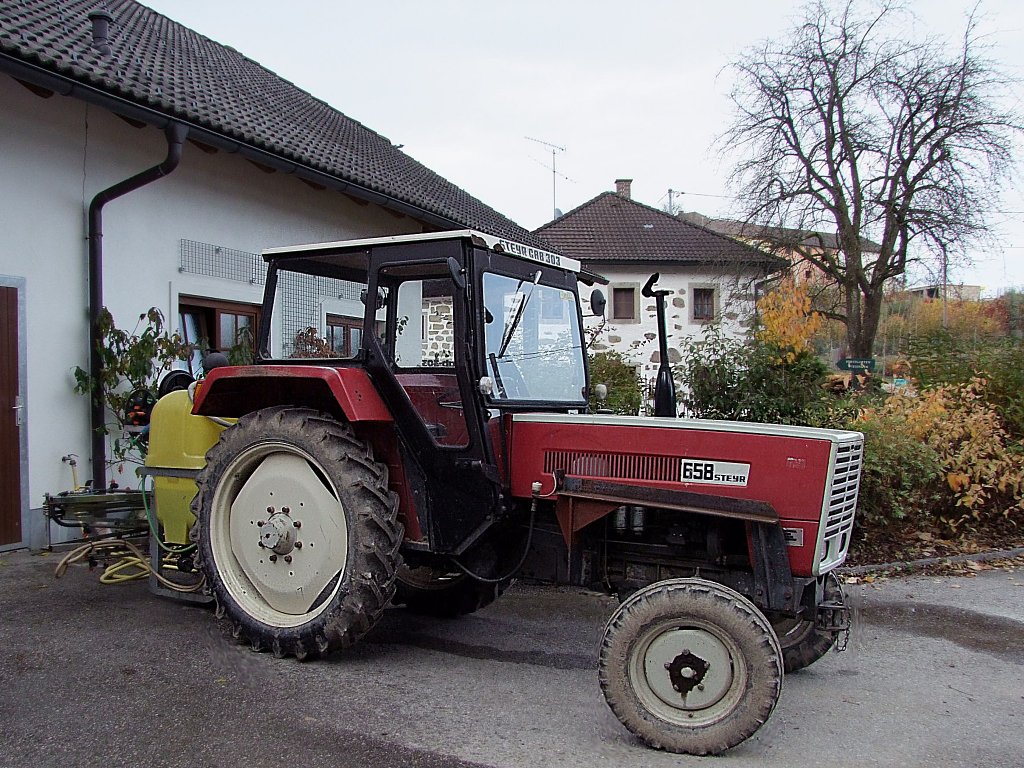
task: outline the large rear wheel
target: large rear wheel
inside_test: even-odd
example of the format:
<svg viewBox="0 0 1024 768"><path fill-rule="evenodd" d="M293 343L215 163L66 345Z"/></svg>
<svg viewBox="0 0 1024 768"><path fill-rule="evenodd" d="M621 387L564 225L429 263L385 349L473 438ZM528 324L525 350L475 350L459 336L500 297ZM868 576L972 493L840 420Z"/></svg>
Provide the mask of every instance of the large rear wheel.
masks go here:
<svg viewBox="0 0 1024 768"><path fill-rule="evenodd" d="M504 592L508 581L494 583L477 581L455 567L447 568L426 565L414 567L403 566L398 570L397 588L394 603L405 606L414 613L443 618L450 618L470 614L488 605Z"/></svg>
<svg viewBox="0 0 1024 768"><path fill-rule="evenodd" d="M350 646L372 627L394 593L402 531L397 519L397 497L388 490L387 468L374 460L371 449L355 437L350 427L314 410L299 408L271 408L249 414L223 433L218 443L208 452L206 466L197 479L199 490L192 507L198 521L194 529L202 568L217 601L218 615L230 621L233 635L256 649L303 658Z"/></svg>
<svg viewBox="0 0 1024 768"><path fill-rule="evenodd" d="M606 701L623 724L648 745L674 752L700 755L721 753L748 738L768 719L780 695L783 675L782 656L777 638L767 620L749 600L725 586L701 579L676 579L655 583L637 592L620 605L607 623L599 661L599 680Z"/></svg>

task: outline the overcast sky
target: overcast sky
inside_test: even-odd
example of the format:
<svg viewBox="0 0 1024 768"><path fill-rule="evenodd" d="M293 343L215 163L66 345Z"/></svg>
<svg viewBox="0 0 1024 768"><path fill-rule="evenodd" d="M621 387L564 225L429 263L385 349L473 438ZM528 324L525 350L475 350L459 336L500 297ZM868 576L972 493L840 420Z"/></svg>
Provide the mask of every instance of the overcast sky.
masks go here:
<svg viewBox="0 0 1024 768"><path fill-rule="evenodd" d="M678 0L502 0L334 0L142 0L145 4L213 39L234 48L398 144L413 157L530 230L553 217L552 149L528 138L555 145L557 207L565 212L614 187L616 178L633 178L633 199L657 207L665 205L671 188L684 209L726 217L734 203L725 180L729 167L711 147L730 119L730 74L721 70L749 45L784 32L801 13L798 0L724 0L700 3ZM990 217L1003 247L1001 252L973 253L974 266L955 269L951 281L982 285L989 296L1011 286L1024 287L1024 195L1014 190ZM1014 77L1024 77L1024 4L1019 0L981 0L982 30L990 34L992 53ZM909 4L929 31L955 39L974 0L918 0Z"/></svg>

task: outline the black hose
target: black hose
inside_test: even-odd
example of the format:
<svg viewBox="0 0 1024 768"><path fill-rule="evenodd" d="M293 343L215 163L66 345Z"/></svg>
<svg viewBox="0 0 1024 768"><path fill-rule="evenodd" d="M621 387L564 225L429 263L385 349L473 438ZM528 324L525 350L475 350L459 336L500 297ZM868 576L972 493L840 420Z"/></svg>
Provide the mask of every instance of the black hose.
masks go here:
<svg viewBox="0 0 1024 768"><path fill-rule="evenodd" d="M514 567L505 575L498 578L487 578L473 572L453 557L452 561L463 573L477 581L489 584L496 584L506 581L515 575L525 562L530 550L535 526L536 508L536 499L531 506L530 520L527 538L522 555Z"/></svg>

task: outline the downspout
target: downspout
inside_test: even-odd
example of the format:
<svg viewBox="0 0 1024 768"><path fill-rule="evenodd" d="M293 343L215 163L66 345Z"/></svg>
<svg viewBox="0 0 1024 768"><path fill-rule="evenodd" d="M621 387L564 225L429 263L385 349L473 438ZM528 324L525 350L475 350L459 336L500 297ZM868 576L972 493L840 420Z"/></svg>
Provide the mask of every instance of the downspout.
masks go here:
<svg viewBox="0 0 1024 768"><path fill-rule="evenodd" d="M168 148L165 160L161 163L97 193L90 203L88 214L89 311L90 327L90 371L92 379L96 381L102 371L103 365L99 352L101 341L99 330L99 316L103 307L102 212L106 203L138 189L171 173L179 164L188 129L180 123L172 122L165 129ZM106 487L106 463L105 406L101 391L95 391L91 399L91 444L93 489L99 490Z"/></svg>

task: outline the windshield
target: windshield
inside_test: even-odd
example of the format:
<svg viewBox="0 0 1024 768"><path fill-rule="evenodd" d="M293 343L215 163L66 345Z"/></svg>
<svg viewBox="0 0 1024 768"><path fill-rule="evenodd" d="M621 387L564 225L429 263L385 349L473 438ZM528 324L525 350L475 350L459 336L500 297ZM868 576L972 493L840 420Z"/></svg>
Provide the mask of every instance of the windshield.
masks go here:
<svg viewBox="0 0 1024 768"><path fill-rule="evenodd" d="M486 272L483 278L485 336L487 373L495 382L492 398L496 400L580 402L585 400L585 368L576 299L572 291L536 282L536 278L522 279Z"/></svg>

